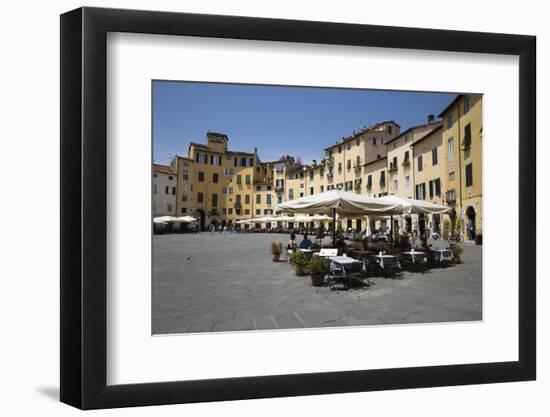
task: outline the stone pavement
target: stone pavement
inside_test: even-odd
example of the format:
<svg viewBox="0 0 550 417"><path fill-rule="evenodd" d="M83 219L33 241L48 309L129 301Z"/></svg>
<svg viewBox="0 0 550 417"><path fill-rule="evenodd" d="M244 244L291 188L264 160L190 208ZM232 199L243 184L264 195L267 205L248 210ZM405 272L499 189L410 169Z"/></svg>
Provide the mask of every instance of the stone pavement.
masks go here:
<svg viewBox="0 0 550 417"><path fill-rule="evenodd" d="M463 264L444 269L433 269L426 273L405 273L404 279L370 278L373 285L367 288L347 291L331 291L326 287L312 287L310 277L297 277L292 267L284 262L275 263L271 261L270 241L286 242L289 236L281 234L198 233L157 235L153 236L153 289L152 334L283 329L381 324L420 323L482 320L482 288L481 247L464 243ZM435 241L434 246L444 246L446 242Z"/></svg>

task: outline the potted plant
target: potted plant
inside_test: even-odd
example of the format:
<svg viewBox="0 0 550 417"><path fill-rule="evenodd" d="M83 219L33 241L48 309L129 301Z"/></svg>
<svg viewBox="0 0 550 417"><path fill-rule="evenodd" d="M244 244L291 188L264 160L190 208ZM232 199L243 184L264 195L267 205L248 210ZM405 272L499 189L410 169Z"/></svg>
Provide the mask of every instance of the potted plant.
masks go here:
<svg viewBox="0 0 550 417"><path fill-rule="evenodd" d="M272 242L271 245L272 261L275 262L279 262L281 253L282 251L282 243Z"/></svg>
<svg viewBox="0 0 550 417"><path fill-rule="evenodd" d="M460 245L453 243L452 242L449 246L449 248L453 254L455 264L456 263L461 263L460 255L463 253L463 247Z"/></svg>
<svg viewBox="0 0 550 417"><path fill-rule="evenodd" d="M323 286L325 277L329 271L329 267L328 263L326 259L322 257L317 257L308 263L305 268L305 272L311 276L312 284L314 286Z"/></svg>
<svg viewBox="0 0 550 417"><path fill-rule="evenodd" d="M303 253L299 251L294 253L293 253L290 258L290 263L295 266L296 275L301 276L305 275L304 267L309 263L307 256Z"/></svg>

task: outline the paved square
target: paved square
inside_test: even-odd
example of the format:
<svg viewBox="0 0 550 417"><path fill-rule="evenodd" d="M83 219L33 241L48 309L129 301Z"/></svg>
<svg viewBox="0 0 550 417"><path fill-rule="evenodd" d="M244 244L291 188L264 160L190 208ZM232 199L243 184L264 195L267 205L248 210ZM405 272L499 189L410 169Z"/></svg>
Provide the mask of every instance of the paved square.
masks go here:
<svg viewBox="0 0 550 417"><path fill-rule="evenodd" d="M292 267L285 262L274 263L271 259L270 244L273 240L286 243L288 236L281 234L202 233L198 234L177 234L155 235L153 239L153 291L152 334L326 327L358 325L416 323L482 320L482 276L481 259L482 247L464 243L463 264L444 269L433 269L424 274L406 272L403 279L370 278L373 285L367 288L347 291L332 291L326 287L312 287L310 277L297 277ZM444 247L446 242L435 241L433 247Z"/></svg>

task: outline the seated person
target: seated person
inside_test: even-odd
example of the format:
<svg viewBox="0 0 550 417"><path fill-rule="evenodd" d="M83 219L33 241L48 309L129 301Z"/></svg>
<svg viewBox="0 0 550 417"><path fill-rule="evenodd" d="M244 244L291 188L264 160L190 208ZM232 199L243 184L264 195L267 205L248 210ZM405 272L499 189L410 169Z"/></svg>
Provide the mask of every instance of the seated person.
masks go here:
<svg viewBox="0 0 550 417"><path fill-rule="evenodd" d="M296 241L295 243L296 236L295 234L291 234L290 239L287 245L287 249L289 254L294 253L297 247Z"/></svg>
<svg viewBox="0 0 550 417"><path fill-rule="evenodd" d="M312 242L309 240L307 235L304 235L304 237L302 241L300 243L299 247L302 249L310 249Z"/></svg>

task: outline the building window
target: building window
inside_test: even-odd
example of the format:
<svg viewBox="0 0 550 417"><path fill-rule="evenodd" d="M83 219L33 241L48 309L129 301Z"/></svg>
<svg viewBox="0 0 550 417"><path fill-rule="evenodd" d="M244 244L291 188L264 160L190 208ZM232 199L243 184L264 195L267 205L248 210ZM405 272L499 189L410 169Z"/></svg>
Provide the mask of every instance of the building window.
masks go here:
<svg viewBox="0 0 550 417"><path fill-rule="evenodd" d="M408 187L410 184L410 176L405 176L405 185Z"/></svg>
<svg viewBox="0 0 550 417"><path fill-rule="evenodd" d="M385 171L381 171L380 174L380 184L385 184Z"/></svg>
<svg viewBox="0 0 550 417"><path fill-rule="evenodd" d="M366 185L367 187L371 187L372 185L372 175L368 175L367 179L367 183Z"/></svg>
<svg viewBox="0 0 550 417"><path fill-rule="evenodd" d="M228 194L231 195L233 194L233 187L228 187Z"/></svg>
<svg viewBox="0 0 550 417"><path fill-rule="evenodd" d="M267 194L266 197L266 203L268 206L272 204L272 198L271 194Z"/></svg>
<svg viewBox="0 0 550 417"><path fill-rule="evenodd" d="M441 194L441 187L440 180L438 177L437 179L429 181L429 195L431 199L435 196L440 196Z"/></svg>
<svg viewBox="0 0 550 417"><path fill-rule="evenodd" d="M468 150L470 148L471 144L471 125L469 122L464 128L464 137L463 144L464 150Z"/></svg>
<svg viewBox="0 0 550 417"><path fill-rule="evenodd" d="M348 158L346 166L348 171L351 169L351 160L349 159Z"/></svg>
<svg viewBox="0 0 550 417"><path fill-rule="evenodd" d="M393 187L394 191L398 191L398 180L394 180L393 183Z"/></svg>
<svg viewBox="0 0 550 417"><path fill-rule="evenodd" d="M468 96L464 96L464 114L468 113L470 109L470 97Z"/></svg>
<svg viewBox="0 0 550 417"><path fill-rule="evenodd" d="M187 208L183 207L181 209L181 214L186 214L187 212Z"/></svg>
<svg viewBox="0 0 550 417"><path fill-rule="evenodd" d="M247 158L245 157L241 157L240 160L240 167L246 167L247 165Z"/></svg>
<svg viewBox="0 0 550 417"><path fill-rule="evenodd" d="M448 158L449 160L453 160L454 158L454 140L452 137L448 139Z"/></svg>
<svg viewBox="0 0 550 417"><path fill-rule="evenodd" d="M340 161L338 164L338 173L341 173L342 171L342 164Z"/></svg>
<svg viewBox="0 0 550 417"><path fill-rule="evenodd" d="M349 150L351 149L351 142L348 142L346 145L346 149Z"/></svg>
<svg viewBox="0 0 550 417"><path fill-rule="evenodd" d="M227 208L227 211L228 215L232 215L233 213L233 208Z"/></svg>
<svg viewBox="0 0 550 417"><path fill-rule="evenodd" d="M254 158L249 158L249 165L251 168L254 164Z"/></svg>
<svg viewBox="0 0 550 417"><path fill-rule="evenodd" d="M231 161L232 158L231 155L226 155L226 161Z"/></svg>
<svg viewBox="0 0 550 417"><path fill-rule="evenodd" d="M280 204L283 202L282 196L278 196L277 199L277 203Z"/></svg>
<svg viewBox="0 0 550 417"><path fill-rule="evenodd" d="M338 148L338 153L341 153L342 152L342 148L340 145Z"/></svg>
<svg viewBox="0 0 550 417"><path fill-rule="evenodd" d="M214 183L218 183L219 178L219 174L217 173L213 173L212 182Z"/></svg>
<svg viewBox="0 0 550 417"><path fill-rule="evenodd" d="M246 175L245 177L245 181L246 185L250 185L251 183L251 177L250 175Z"/></svg>
<svg viewBox="0 0 550 417"><path fill-rule="evenodd" d="M234 172L233 168L224 168L224 175L227 176L231 176L235 173Z"/></svg>
<svg viewBox="0 0 550 417"><path fill-rule="evenodd" d="M372 144L374 145L378 144L377 143L376 137L373 137L372 140Z"/></svg>
<svg viewBox="0 0 550 417"><path fill-rule="evenodd" d="M167 212L172 212L172 204L168 203L167 204Z"/></svg>
<svg viewBox="0 0 550 417"><path fill-rule="evenodd" d="M304 184L303 183L299 183L301 184L299 185L302 190L304 188Z"/></svg>
<svg viewBox="0 0 550 417"><path fill-rule="evenodd" d="M257 194L256 197L256 204L261 204L261 194Z"/></svg>
<svg viewBox="0 0 550 417"><path fill-rule="evenodd" d="M345 191L349 191L353 189L353 182L351 181L346 181L345 184Z"/></svg>
<svg viewBox="0 0 550 417"><path fill-rule="evenodd" d="M256 191L261 191L261 186L259 185L257 186L256 187Z"/></svg>
<svg viewBox="0 0 550 417"><path fill-rule="evenodd" d="M421 183L423 184L417 184L416 187L416 199L423 200L425 199L425 183Z"/></svg>
<svg viewBox="0 0 550 417"><path fill-rule="evenodd" d="M268 191L271 191L272 189L272 187L273 186L269 185L266 187Z"/></svg>
<svg viewBox="0 0 550 417"><path fill-rule="evenodd" d="M165 194L168 195L170 194L170 188L169 186L165 186Z"/></svg>
<svg viewBox="0 0 550 417"><path fill-rule="evenodd" d="M313 195L314 193L314 187L310 187L310 195Z"/></svg>
<svg viewBox="0 0 550 417"><path fill-rule="evenodd" d="M212 207L217 207L218 205L218 196L215 192L213 195L212 193Z"/></svg>
<svg viewBox="0 0 550 417"><path fill-rule="evenodd" d="M391 134L392 134L393 129L392 125L388 125L387 128L388 133Z"/></svg>
<svg viewBox="0 0 550 417"><path fill-rule="evenodd" d="M154 178L157 178L157 174L155 172L153 175Z"/></svg>
<svg viewBox="0 0 550 417"><path fill-rule="evenodd" d="M187 189L183 188L185 189L182 189L182 196L181 201L185 202L188 201L188 193Z"/></svg>
<svg viewBox="0 0 550 417"><path fill-rule="evenodd" d="M169 181L170 180L173 180L173 176L168 176Z"/></svg>
<svg viewBox="0 0 550 417"><path fill-rule="evenodd" d="M250 213L250 209L245 209L244 211L245 215L249 215Z"/></svg>
<svg viewBox="0 0 550 417"><path fill-rule="evenodd" d="M204 182L204 172L198 172L198 181L200 182Z"/></svg>
<svg viewBox="0 0 550 417"><path fill-rule="evenodd" d="M419 172L423 170L423 166L422 162L423 162L422 156L418 156L417 161L418 161L417 166L418 164L418 170Z"/></svg>
<svg viewBox="0 0 550 417"><path fill-rule="evenodd" d="M289 189L288 192L289 200L292 200L293 198L293 189Z"/></svg>
<svg viewBox="0 0 550 417"><path fill-rule="evenodd" d="M236 183L237 185L241 185L242 183L242 177L241 175L237 175L236 178Z"/></svg>
<svg viewBox="0 0 550 417"><path fill-rule="evenodd" d="M303 197L304 195L304 193L302 192L300 192L300 197Z"/></svg>
<svg viewBox="0 0 550 417"><path fill-rule="evenodd" d="M203 203L204 198L204 194L202 192L198 192L197 195L197 202L199 203Z"/></svg>
<svg viewBox="0 0 550 417"><path fill-rule="evenodd" d="M182 173L182 179L184 180L188 180L189 178L189 169L187 168L183 168Z"/></svg>
<svg viewBox="0 0 550 417"><path fill-rule="evenodd" d="M251 195L247 194L245 196L245 204L250 204L250 196Z"/></svg>
<svg viewBox="0 0 550 417"><path fill-rule="evenodd" d="M404 162L408 162L409 160L409 151L405 151L404 156Z"/></svg>
<svg viewBox="0 0 550 417"><path fill-rule="evenodd" d="M157 184L153 184L153 193L156 194L157 192Z"/></svg>
<svg viewBox="0 0 550 417"><path fill-rule="evenodd" d="M260 215L261 213L261 209L256 209L255 212L256 215Z"/></svg>
<svg viewBox="0 0 550 417"><path fill-rule="evenodd" d="M455 172L453 171L451 172L449 172L448 179L449 177L449 181L454 181L455 177Z"/></svg>
<svg viewBox="0 0 550 417"><path fill-rule="evenodd" d="M448 114L447 117L447 129L450 129L451 128L453 123L453 119L452 114Z"/></svg>
<svg viewBox="0 0 550 417"><path fill-rule="evenodd" d="M471 163L465 166L465 173L466 187L472 186L473 184L473 174L472 163Z"/></svg>
<svg viewBox="0 0 550 417"><path fill-rule="evenodd" d="M356 146L359 146L360 144L360 137L356 138Z"/></svg>
<svg viewBox="0 0 550 417"><path fill-rule="evenodd" d="M438 164L438 159L437 148L433 148L432 151L432 165L434 166Z"/></svg>

